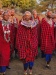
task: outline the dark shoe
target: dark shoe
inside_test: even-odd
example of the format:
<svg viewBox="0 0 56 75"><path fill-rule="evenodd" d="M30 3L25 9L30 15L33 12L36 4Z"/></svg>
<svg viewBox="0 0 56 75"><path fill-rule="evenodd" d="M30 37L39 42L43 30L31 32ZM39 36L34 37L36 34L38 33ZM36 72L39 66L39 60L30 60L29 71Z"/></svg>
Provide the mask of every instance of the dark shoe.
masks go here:
<svg viewBox="0 0 56 75"><path fill-rule="evenodd" d="M12 69L8 66L5 68L10 69Z"/></svg>

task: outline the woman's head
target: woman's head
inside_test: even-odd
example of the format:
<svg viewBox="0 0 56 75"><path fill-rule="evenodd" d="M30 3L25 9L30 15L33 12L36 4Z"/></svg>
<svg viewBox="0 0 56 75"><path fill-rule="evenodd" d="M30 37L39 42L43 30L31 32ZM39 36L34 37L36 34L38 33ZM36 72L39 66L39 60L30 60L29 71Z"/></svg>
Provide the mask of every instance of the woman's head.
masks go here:
<svg viewBox="0 0 56 75"><path fill-rule="evenodd" d="M31 12L27 11L24 13L24 18L27 22L28 21L30 20L32 15L31 16Z"/></svg>
<svg viewBox="0 0 56 75"><path fill-rule="evenodd" d="M9 17L8 12L6 10L3 14L3 19L7 21L8 21Z"/></svg>
<svg viewBox="0 0 56 75"><path fill-rule="evenodd" d="M53 14L52 11L47 11L46 16L49 18L53 18Z"/></svg>
<svg viewBox="0 0 56 75"><path fill-rule="evenodd" d="M13 9L11 9L11 16L14 16L15 14L15 10Z"/></svg>
<svg viewBox="0 0 56 75"><path fill-rule="evenodd" d="M37 16L37 11L34 9L32 12L32 13L35 19Z"/></svg>

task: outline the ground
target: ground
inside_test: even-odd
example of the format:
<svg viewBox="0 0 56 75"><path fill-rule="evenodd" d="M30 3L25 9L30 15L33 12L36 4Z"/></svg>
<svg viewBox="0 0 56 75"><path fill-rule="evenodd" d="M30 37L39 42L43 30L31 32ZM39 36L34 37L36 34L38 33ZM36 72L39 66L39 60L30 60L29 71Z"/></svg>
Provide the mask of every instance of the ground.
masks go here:
<svg viewBox="0 0 56 75"><path fill-rule="evenodd" d="M33 65L35 65L33 69L33 75L56 75L56 56L53 56L52 60L50 64L51 66L51 70L45 69L44 64L45 66L45 59L40 57L39 57L35 60L35 64ZM12 61L11 59L10 65L11 69L9 70L7 70L6 75L23 75L23 65L21 61L17 59L13 59Z"/></svg>

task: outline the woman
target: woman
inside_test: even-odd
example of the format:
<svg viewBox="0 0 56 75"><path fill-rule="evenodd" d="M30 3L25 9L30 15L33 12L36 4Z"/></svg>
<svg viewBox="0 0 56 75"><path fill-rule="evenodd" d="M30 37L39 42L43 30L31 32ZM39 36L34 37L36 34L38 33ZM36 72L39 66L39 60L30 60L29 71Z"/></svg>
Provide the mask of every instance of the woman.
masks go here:
<svg viewBox="0 0 56 75"><path fill-rule="evenodd" d="M41 28L41 50L44 55L46 59L47 65L46 63L46 68L50 69L50 64L52 56L52 55L54 48L54 23L52 19L52 12L50 11L48 11L46 15L46 16L47 17L42 19Z"/></svg>
<svg viewBox="0 0 56 75"><path fill-rule="evenodd" d="M17 57L17 49L14 47L16 47L15 43L16 45L16 36L17 30L18 26L17 28L18 24L18 20L15 16L15 10L13 9L12 8L10 12L10 16L9 20L12 25L11 28L11 33L12 31L11 38L11 58L14 51L15 49L15 57Z"/></svg>
<svg viewBox="0 0 56 75"><path fill-rule="evenodd" d="M16 41L17 45L18 51L19 56L23 63L24 69L24 75L27 75L27 70L29 66L29 74L32 75L32 70L34 63L35 58L37 54L38 40L37 35L38 37L37 32L37 23L36 22L31 20L31 13L28 11L26 11L24 15L24 17L20 23L18 24L20 24L18 28L17 35L17 43Z"/></svg>
<svg viewBox="0 0 56 75"><path fill-rule="evenodd" d="M40 19L40 17L38 15L36 10L35 9L32 11L33 17L33 18L37 23L38 21L37 29L38 27L37 31L38 29L38 46L40 46L40 42L41 30Z"/></svg>
<svg viewBox="0 0 56 75"><path fill-rule="evenodd" d="M6 70L6 66L10 65L9 64L10 56L10 43L9 45L10 39L10 23L8 22L9 16L8 18L8 14L9 13L5 12L3 14L3 19L4 20L0 21L0 73L3 75L5 75Z"/></svg>
<svg viewBox="0 0 56 75"><path fill-rule="evenodd" d="M55 43L55 47L54 54L56 54L56 14L54 14L54 19L53 17L54 25L54 33Z"/></svg>

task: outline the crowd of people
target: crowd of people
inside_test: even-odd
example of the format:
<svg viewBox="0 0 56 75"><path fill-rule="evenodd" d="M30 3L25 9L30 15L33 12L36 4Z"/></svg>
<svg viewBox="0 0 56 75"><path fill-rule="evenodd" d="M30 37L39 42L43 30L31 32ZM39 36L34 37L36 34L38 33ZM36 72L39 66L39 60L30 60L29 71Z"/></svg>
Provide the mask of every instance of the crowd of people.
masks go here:
<svg viewBox="0 0 56 75"><path fill-rule="evenodd" d="M56 13L51 12L53 11L48 10L46 13L44 19L43 17L41 21L40 18L38 15L37 11L35 9L31 11L33 12L27 11L23 14L23 15L21 20L19 21L17 17L15 15L15 10L13 9L8 9L5 11L2 9L0 9L0 75L4 75L6 74L6 70L7 68L10 69L9 67L11 56L12 58L12 54L13 54L15 50L15 58L18 54L18 58L22 61L24 70L24 75L27 75L28 67L29 69L29 75L32 75L32 71L34 64L34 59L35 61L37 54L38 56L38 47L40 47L41 55L41 57L46 59L46 63L45 68L50 69L50 64L53 52L54 51L56 50Z"/></svg>

